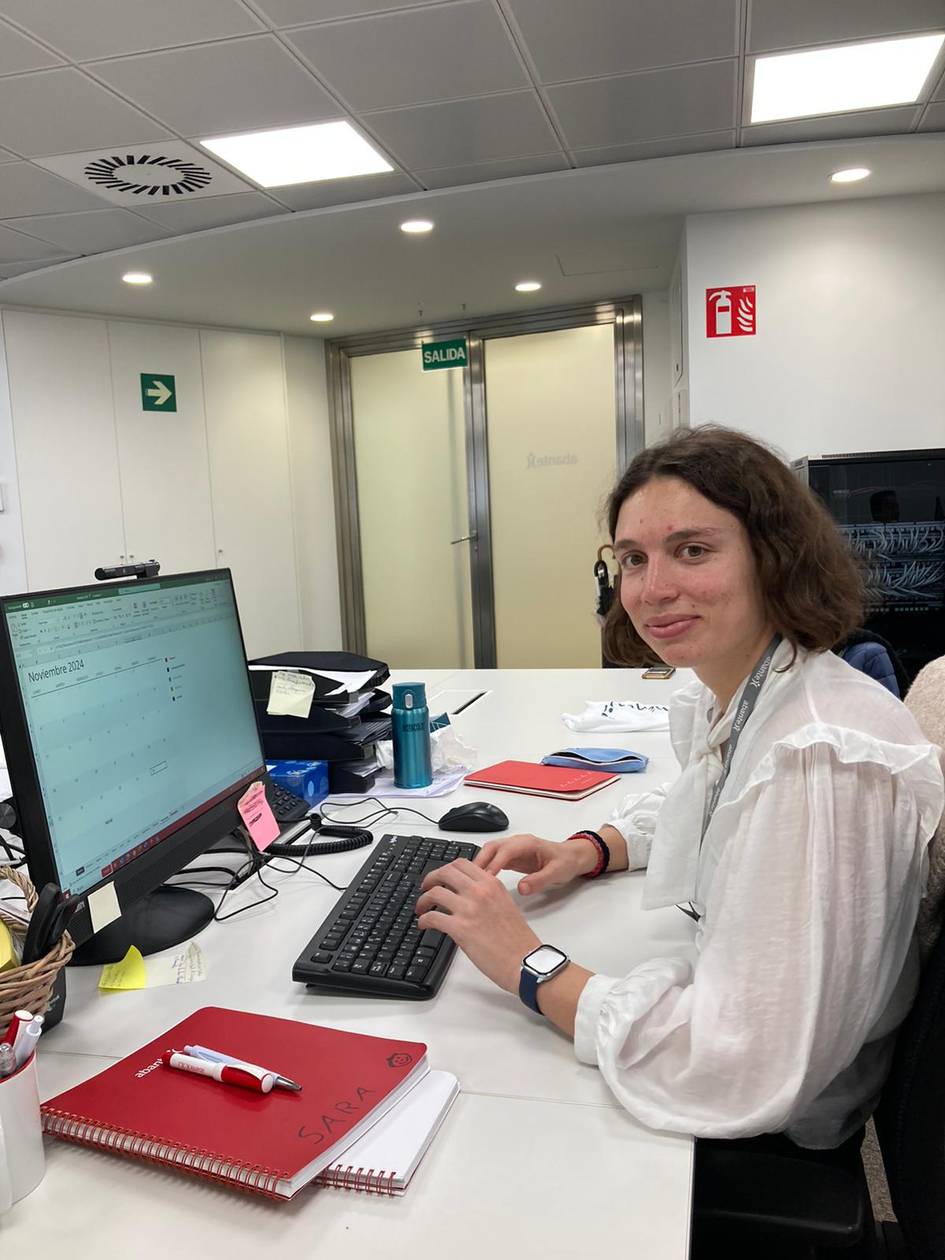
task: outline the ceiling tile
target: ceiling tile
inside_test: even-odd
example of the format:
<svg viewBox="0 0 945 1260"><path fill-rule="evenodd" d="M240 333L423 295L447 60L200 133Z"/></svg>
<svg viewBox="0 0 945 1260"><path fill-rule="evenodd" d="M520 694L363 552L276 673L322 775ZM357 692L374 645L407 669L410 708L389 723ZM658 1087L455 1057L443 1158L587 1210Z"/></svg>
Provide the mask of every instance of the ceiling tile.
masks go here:
<svg viewBox="0 0 945 1260"><path fill-rule="evenodd" d="M7 279L53 265L57 265L62 262L70 261L73 256L68 255L51 259L34 260L18 263L0 264L0 279Z"/></svg>
<svg viewBox="0 0 945 1260"><path fill-rule="evenodd" d="M385 197L398 196L418 191L417 184L406 174L395 171L386 173L347 179L326 180L314 183L271 188L270 193L292 209L298 211L338 205L353 204Z"/></svg>
<svg viewBox="0 0 945 1260"><path fill-rule="evenodd" d="M737 53L737 0L633 0L579 0L508 0L542 83L618 74L637 70L733 56Z"/></svg>
<svg viewBox="0 0 945 1260"><path fill-rule="evenodd" d="M0 148L0 163L5 163L19 161L20 159L13 153Z"/></svg>
<svg viewBox="0 0 945 1260"><path fill-rule="evenodd" d="M101 149L37 159L35 163L106 201L136 211L143 205L190 200L202 197L252 191L253 186L210 158L206 151L174 138L141 146L124 146L117 152L111 149Z"/></svg>
<svg viewBox="0 0 945 1260"><path fill-rule="evenodd" d="M261 193L249 192L237 194L142 207L136 212L178 233L191 232L286 213L283 207Z"/></svg>
<svg viewBox="0 0 945 1260"><path fill-rule="evenodd" d="M72 67L0 79L0 142L29 157L86 149L94 146L123 145L165 137L167 131Z"/></svg>
<svg viewBox="0 0 945 1260"><path fill-rule="evenodd" d="M29 260L59 258L64 251L45 241L35 239L16 230L12 227L0 224L0 264L15 263Z"/></svg>
<svg viewBox="0 0 945 1260"><path fill-rule="evenodd" d="M105 57L258 32L263 27L238 0L123 0L10 0L0 0L0 13L9 17L74 60Z"/></svg>
<svg viewBox="0 0 945 1260"><path fill-rule="evenodd" d="M547 94L563 130L568 148L600 147L650 139L732 128L735 124L736 61L725 61L700 64L621 77L591 80L547 88Z"/></svg>
<svg viewBox="0 0 945 1260"><path fill-rule="evenodd" d="M165 237L170 233L156 224L147 222L126 211L118 209L106 209L100 211L31 217L14 220L14 226L35 235L67 252L88 254L123 248Z"/></svg>
<svg viewBox="0 0 945 1260"><path fill-rule="evenodd" d="M945 75L944 73L936 88L933 89L932 94L932 100L939 101L945 100Z"/></svg>
<svg viewBox="0 0 945 1260"><path fill-rule="evenodd" d="M530 91L416 107L365 116L373 131L402 164L411 169L428 169L558 151L559 145L535 94Z"/></svg>
<svg viewBox="0 0 945 1260"><path fill-rule="evenodd" d="M93 193L77 187L63 179L29 163L19 162L4 167L0 180L0 219L31 215L104 208L104 202Z"/></svg>
<svg viewBox="0 0 945 1260"><path fill-rule="evenodd" d="M271 35L96 63L93 73L184 135L205 137L340 117L342 111L292 55Z"/></svg>
<svg viewBox="0 0 945 1260"><path fill-rule="evenodd" d="M694 153L718 151L734 148L736 134L733 129L703 134L669 138L626 145L574 150L572 155L580 168Z"/></svg>
<svg viewBox="0 0 945 1260"><path fill-rule="evenodd" d="M921 131L928 131L945 130L945 103L936 103L928 107L923 116L919 129Z"/></svg>
<svg viewBox="0 0 945 1260"><path fill-rule="evenodd" d="M527 87L529 82L498 13L489 0L473 0L441 8L407 11L293 31L289 38L331 87L355 110L362 111L467 97Z"/></svg>
<svg viewBox="0 0 945 1260"><path fill-rule="evenodd" d="M257 8L277 27L303 24L410 7L427 7L442 0L257 0Z"/></svg>
<svg viewBox="0 0 945 1260"><path fill-rule="evenodd" d="M916 116L916 107L905 107L844 114L744 127L742 131L742 146L749 146L896 134L908 132Z"/></svg>
<svg viewBox="0 0 945 1260"><path fill-rule="evenodd" d="M941 29L945 23L942 0L848 0L789 0L751 0L748 31L748 48L752 52L826 43L869 39L884 35L933 28Z"/></svg>
<svg viewBox="0 0 945 1260"><path fill-rule="evenodd" d="M521 177L569 169L567 159L561 154L548 154L540 156L510 159L502 161L416 172L417 177L428 189L440 189L495 180Z"/></svg>
<svg viewBox="0 0 945 1260"><path fill-rule="evenodd" d="M48 51L31 39L4 23L0 22L0 75L25 72L62 64L62 58Z"/></svg>

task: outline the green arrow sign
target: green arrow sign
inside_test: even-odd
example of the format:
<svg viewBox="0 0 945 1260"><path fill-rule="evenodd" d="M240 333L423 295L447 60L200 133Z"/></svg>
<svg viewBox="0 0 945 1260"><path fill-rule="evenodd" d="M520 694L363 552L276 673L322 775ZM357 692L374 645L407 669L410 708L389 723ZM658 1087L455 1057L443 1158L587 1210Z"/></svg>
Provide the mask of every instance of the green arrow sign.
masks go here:
<svg viewBox="0 0 945 1260"><path fill-rule="evenodd" d="M437 342L422 343L421 350L422 371L427 371L458 367L463 368L467 366L468 360L467 342L465 337Z"/></svg>
<svg viewBox="0 0 945 1260"><path fill-rule="evenodd" d="M142 406L144 411L153 411L176 412L176 388L174 375L164 374L140 373Z"/></svg>

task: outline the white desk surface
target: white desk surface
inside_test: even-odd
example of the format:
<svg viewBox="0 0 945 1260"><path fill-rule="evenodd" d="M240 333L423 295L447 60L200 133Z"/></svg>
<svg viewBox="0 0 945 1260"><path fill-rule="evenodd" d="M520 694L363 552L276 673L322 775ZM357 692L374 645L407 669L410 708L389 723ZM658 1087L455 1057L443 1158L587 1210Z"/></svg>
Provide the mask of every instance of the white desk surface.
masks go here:
<svg viewBox="0 0 945 1260"><path fill-rule="evenodd" d="M390 1200L335 1190L305 1191L289 1204L274 1204L194 1178L47 1139L48 1172L40 1187L0 1220L3 1241L43 1253L67 1239L86 1238L101 1259L165 1257L168 1245L185 1246L187 1254L257 1255L264 1246L285 1244L298 1255L417 1257L479 1257L487 1244L555 1257L591 1255L621 1239L621 1247L650 1260L682 1260L688 1249L692 1148L689 1138L649 1132L621 1111L597 1071L578 1062L569 1041L484 979L459 953L437 997L425 1004L314 995L290 979L292 964L338 895L308 872L276 876L279 898L199 934L208 974L204 983L103 996L97 989L99 968L71 968L64 1022L40 1043L41 1096L51 1097L153 1038L201 1005L222 1005L427 1043L431 1065L455 1071L464 1090L404 1197ZM677 772L667 734L576 735L559 720L561 712L578 712L587 700L618 698L663 702L686 678L642 683L639 671L593 670L401 671L396 677L427 677L431 713L450 691L486 693L452 720L463 741L477 750L477 767L507 758L534 760L560 747L575 744L630 747L651 757L649 769L578 803L464 788L418 805L434 817L463 800L487 798L506 810L512 829L562 838L580 826L600 824L624 794L669 780ZM538 934L592 969L622 974L647 956L692 951L692 922L675 910L639 911L642 876L634 874L585 883L569 896L553 895L525 904ZM318 859L316 867L342 885L366 859L364 850ZM375 827L375 832L442 834L406 815L402 824ZM226 900L228 910L254 900L252 880Z"/></svg>

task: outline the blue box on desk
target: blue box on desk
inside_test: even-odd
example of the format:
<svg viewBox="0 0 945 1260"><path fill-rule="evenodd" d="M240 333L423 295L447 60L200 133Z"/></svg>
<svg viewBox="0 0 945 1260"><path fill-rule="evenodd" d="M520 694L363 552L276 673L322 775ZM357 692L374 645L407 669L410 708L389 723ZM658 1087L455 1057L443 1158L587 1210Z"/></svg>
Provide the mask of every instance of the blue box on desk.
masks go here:
<svg viewBox="0 0 945 1260"><path fill-rule="evenodd" d="M267 761L267 768L273 781L279 786L299 796L312 806L324 799L328 794L328 763L324 761L296 760Z"/></svg>

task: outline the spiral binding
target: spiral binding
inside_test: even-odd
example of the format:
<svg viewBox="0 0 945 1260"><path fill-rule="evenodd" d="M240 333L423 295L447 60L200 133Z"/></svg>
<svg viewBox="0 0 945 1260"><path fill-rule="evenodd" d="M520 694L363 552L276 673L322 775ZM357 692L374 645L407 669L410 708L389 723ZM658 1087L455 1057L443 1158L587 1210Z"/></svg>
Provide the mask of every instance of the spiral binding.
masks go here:
<svg viewBox="0 0 945 1260"><path fill-rule="evenodd" d="M167 1142L136 1131L112 1127L106 1128L87 1118L44 1108L42 1112L43 1131L52 1136L97 1149L134 1156L159 1165L179 1168L218 1182L261 1194L273 1199L283 1201L291 1197L277 1190L279 1183L289 1179L288 1172L277 1172L258 1166L237 1163L208 1151Z"/></svg>
<svg viewBox="0 0 945 1260"><path fill-rule="evenodd" d="M348 1190L392 1196L395 1194L394 1182L397 1174L392 1171L368 1169L337 1165L322 1172L316 1179L318 1184Z"/></svg>

